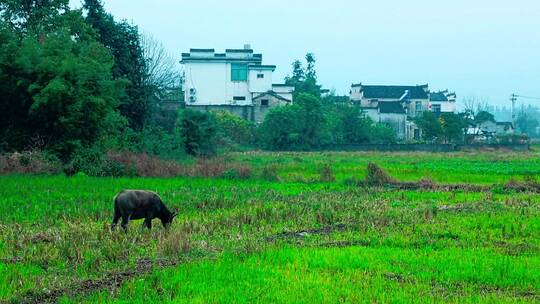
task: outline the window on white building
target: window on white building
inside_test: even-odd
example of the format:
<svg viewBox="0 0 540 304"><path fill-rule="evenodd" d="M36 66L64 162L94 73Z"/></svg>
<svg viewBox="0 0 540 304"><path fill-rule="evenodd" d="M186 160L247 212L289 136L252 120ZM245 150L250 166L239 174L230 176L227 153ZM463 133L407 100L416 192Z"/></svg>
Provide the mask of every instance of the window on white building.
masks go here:
<svg viewBox="0 0 540 304"><path fill-rule="evenodd" d="M439 113L441 112L441 105L439 104L433 104L432 107L432 112Z"/></svg>
<svg viewBox="0 0 540 304"><path fill-rule="evenodd" d="M248 75L248 68L247 64L237 64L233 63L232 65L231 63L231 81L247 81Z"/></svg>
<svg viewBox="0 0 540 304"><path fill-rule="evenodd" d="M246 99L246 97L244 96L234 96L233 99L235 101L245 101Z"/></svg>
<svg viewBox="0 0 540 304"><path fill-rule="evenodd" d="M262 99L261 102L261 106L268 106L269 104L269 100L267 99Z"/></svg>
<svg viewBox="0 0 540 304"><path fill-rule="evenodd" d="M257 78L259 79L263 79L264 78L264 74L257 74Z"/></svg>
<svg viewBox="0 0 540 304"><path fill-rule="evenodd" d="M415 105L416 105L416 112L422 112L422 103L421 101L417 101Z"/></svg>

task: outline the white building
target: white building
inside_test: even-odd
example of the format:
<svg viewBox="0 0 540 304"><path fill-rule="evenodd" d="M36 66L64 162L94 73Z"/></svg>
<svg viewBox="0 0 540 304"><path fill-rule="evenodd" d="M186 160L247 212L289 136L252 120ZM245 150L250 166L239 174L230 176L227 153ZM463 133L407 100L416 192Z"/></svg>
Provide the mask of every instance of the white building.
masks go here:
<svg viewBox="0 0 540 304"><path fill-rule="evenodd" d="M428 85L406 86L382 85L364 85L360 83L351 85L350 98L353 103L361 107L364 112L374 121L392 127L396 132L396 137L401 140L408 140L420 138L421 134L420 130L413 121L413 118L424 112L429 110L429 92Z"/></svg>
<svg viewBox="0 0 540 304"><path fill-rule="evenodd" d="M456 101L457 97L455 93L449 93L447 89L446 91L433 92L429 92L429 99L430 101L429 106L431 111L435 113L447 113L451 112L455 113L457 110Z"/></svg>
<svg viewBox="0 0 540 304"><path fill-rule="evenodd" d="M370 108L377 107L379 103L392 102L401 102L406 113L410 117L414 117L429 109L429 92L428 85L408 86L380 85L365 85L361 84L353 84L351 88L350 97L351 101L363 108Z"/></svg>
<svg viewBox="0 0 540 304"><path fill-rule="evenodd" d="M276 65L262 65L262 54L255 54L248 44L242 49L228 49L223 53L215 53L215 49L191 49L189 53L183 53L181 62L184 68L185 78L185 99L186 107L198 108L205 110L228 110L246 119L259 122L263 120L266 113L270 108L292 103L294 87L273 83L273 73L276 69Z"/></svg>

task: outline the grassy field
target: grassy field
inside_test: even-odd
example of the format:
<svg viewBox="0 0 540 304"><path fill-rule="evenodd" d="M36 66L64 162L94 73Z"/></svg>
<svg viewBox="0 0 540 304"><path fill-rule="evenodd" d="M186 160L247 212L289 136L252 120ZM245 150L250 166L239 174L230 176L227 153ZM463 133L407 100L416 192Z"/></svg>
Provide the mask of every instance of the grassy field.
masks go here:
<svg viewBox="0 0 540 304"><path fill-rule="evenodd" d="M424 178L446 183L503 184L511 180L540 180L540 154L487 152L483 154L335 153L245 153L228 155L225 160L253 167L253 176L244 180L228 178L115 178L103 178L51 176L5 176L0 178L0 302L25 303L57 302L64 303L240 303L427 302L480 302L537 303L540 299L540 193L508 191L496 186L492 190L479 192L403 190L381 187L362 187L347 181L364 179L368 162L375 162L400 181L415 181ZM131 222L129 234L109 231L113 196L122 189L145 189L158 192L170 207L179 209L181 214L169 232L156 225L153 231L140 231L141 222ZM325 166L331 168L335 181L320 175Z"/></svg>

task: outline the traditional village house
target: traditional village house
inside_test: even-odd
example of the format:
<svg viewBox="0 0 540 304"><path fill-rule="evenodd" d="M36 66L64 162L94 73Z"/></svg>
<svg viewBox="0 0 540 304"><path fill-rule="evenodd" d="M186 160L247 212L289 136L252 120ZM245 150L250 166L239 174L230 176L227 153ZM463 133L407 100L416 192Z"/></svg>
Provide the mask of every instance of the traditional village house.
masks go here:
<svg viewBox="0 0 540 304"><path fill-rule="evenodd" d="M189 53L183 53L181 62L184 68L185 84L185 103L187 108L193 108L205 111L224 110L228 111L250 121L259 122L263 121L266 114L273 107L286 105L292 103L294 87L282 84L273 84L273 73L276 69L276 65L262 65L262 54L255 54L248 44L242 49L228 49L223 53L216 53L214 49L191 49Z"/></svg>
<svg viewBox="0 0 540 304"><path fill-rule="evenodd" d="M421 134L420 129L414 124L413 119L425 111L429 111L429 92L428 85L411 86L365 85L361 84L352 84L350 98L353 104L360 106L362 109L373 121L387 125L393 128L396 132L396 137L401 140L408 140L420 138Z"/></svg>

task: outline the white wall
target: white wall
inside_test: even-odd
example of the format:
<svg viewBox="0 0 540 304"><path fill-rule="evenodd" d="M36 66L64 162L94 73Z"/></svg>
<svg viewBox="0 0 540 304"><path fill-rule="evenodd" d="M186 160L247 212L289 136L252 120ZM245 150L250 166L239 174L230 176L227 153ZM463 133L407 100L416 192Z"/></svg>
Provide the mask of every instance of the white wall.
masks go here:
<svg viewBox="0 0 540 304"><path fill-rule="evenodd" d="M246 96L246 101L236 101L235 104L242 105L246 105L251 104L251 95L248 89L248 82L231 82L231 64L223 62L219 63L211 62L189 62L184 64L185 76L185 94L187 104L196 105L216 105L231 104L234 96ZM194 103L189 103L190 89L195 87L198 100Z"/></svg>
<svg viewBox="0 0 540 304"><path fill-rule="evenodd" d="M363 96L361 95L364 95L360 93L361 87L351 87L350 98L351 100L355 101L359 101L361 100Z"/></svg>
<svg viewBox="0 0 540 304"><path fill-rule="evenodd" d="M266 69L254 69L250 68L249 73L249 88L252 93L264 93L272 90L272 74L273 74L272 70ZM264 78L261 79L256 77L259 74L263 74Z"/></svg>
<svg viewBox="0 0 540 304"><path fill-rule="evenodd" d="M293 97L294 87L290 86L273 86L272 89L273 91L282 97L288 100L293 101Z"/></svg>
<svg viewBox="0 0 540 304"><path fill-rule="evenodd" d="M440 105L441 107L441 112L445 112L446 113L451 112L455 113L457 110L456 102L430 102L431 106L432 105L431 109L433 109L433 105Z"/></svg>
<svg viewBox="0 0 540 304"><path fill-rule="evenodd" d="M373 120L373 122L378 123L380 120L380 116L378 110L379 109L368 108L366 109L362 109L362 110L367 116Z"/></svg>

